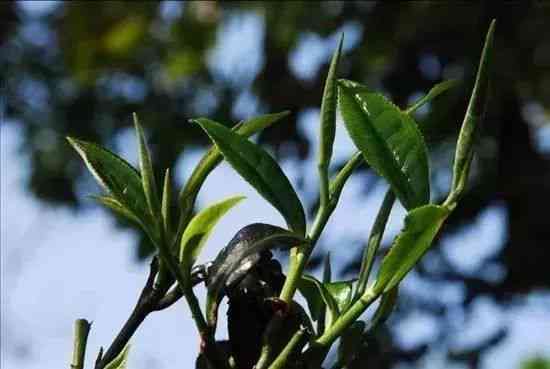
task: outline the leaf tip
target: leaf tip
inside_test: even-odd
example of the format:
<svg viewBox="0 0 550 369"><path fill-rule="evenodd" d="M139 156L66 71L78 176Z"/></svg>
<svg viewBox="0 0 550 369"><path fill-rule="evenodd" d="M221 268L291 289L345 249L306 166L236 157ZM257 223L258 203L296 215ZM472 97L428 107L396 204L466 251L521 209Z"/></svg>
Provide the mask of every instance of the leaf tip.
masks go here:
<svg viewBox="0 0 550 369"><path fill-rule="evenodd" d="M280 118L283 118L290 115L291 114L291 110L285 110L283 111L278 114Z"/></svg>
<svg viewBox="0 0 550 369"><path fill-rule="evenodd" d="M65 136L65 138L69 144L70 145L74 148L76 149L77 145L78 147L78 142L77 142L76 138L69 136Z"/></svg>
<svg viewBox="0 0 550 369"><path fill-rule="evenodd" d="M133 112L132 115L133 120L136 130L141 130L141 126L139 120L139 118L136 112Z"/></svg>
<svg viewBox="0 0 550 369"><path fill-rule="evenodd" d="M338 46L338 54L341 54L342 48L343 50L343 46L345 35L345 34L346 33L342 32L339 39Z"/></svg>

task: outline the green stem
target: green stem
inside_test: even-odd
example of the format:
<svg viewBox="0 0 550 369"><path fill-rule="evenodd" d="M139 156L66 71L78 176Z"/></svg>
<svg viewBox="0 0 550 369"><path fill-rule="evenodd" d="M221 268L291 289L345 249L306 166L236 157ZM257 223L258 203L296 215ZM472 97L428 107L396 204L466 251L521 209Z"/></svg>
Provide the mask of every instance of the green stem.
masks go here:
<svg viewBox="0 0 550 369"><path fill-rule="evenodd" d="M318 167L320 186L320 208L324 208L327 206L329 199L329 188L328 169L328 165L324 164L319 164Z"/></svg>
<svg viewBox="0 0 550 369"><path fill-rule="evenodd" d="M260 356L254 368L257 369L265 369L271 361L273 352L273 348L270 343L275 339L275 336L280 329L286 317L277 313L270 321L267 326L263 334L262 341L263 343Z"/></svg>
<svg viewBox="0 0 550 369"><path fill-rule="evenodd" d="M291 301L296 290L306 264L313 250L315 245L331 215L334 209L330 204L324 208L320 208L309 235L308 238L309 242L294 248L291 251L291 262L286 280L285 281L280 297L283 300L288 303Z"/></svg>
<svg viewBox="0 0 550 369"><path fill-rule="evenodd" d="M198 329L201 336L205 336L210 334L210 331L201 310L198 300L191 287L190 286L182 288L180 287L182 291L190 309L192 317L196 324Z"/></svg>
<svg viewBox="0 0 550 369"><path fill-rule="evenodd" d="M212 330L208 326L197 299L190 285L178 265L176 259L172 253L171 248L166 241L162 225L159 229L160 236L159 249L159 255L165 263L176 281L186 300L192 313L192 317L195 323L205 346L205 353L207 358L211 360L216 369L225 368L228 366L224 360L215 343Z"/></svg>
<svg viewBox="0 0 550 369"><path fill-rule="evenodd" d="M299 329L292 337L288 343L273 362L268 369L282 369L286 367L286 364L291 354L300 346L304 344L303 339L305 333L305 329Z"/></svg>
<svg viewBox="0 0 550 369"><path fill-rule="evenodd" d="M359 317L379 295L371 290L367 290L343 315L339 316L332 326L320 337L315 342L316 346L328 347L343 333L346 328L359 318Z"/></svg>
<svg viewBox="0 0 550 369"><path fill-rule="evenodd" d="M308 237L309 242L303 245L294 247L291 251L289 270L281 293L280 298L288 303L291 301L306 264L323 230L336 207L342 191L345 184L353 172L363 161L361 152L356 152L348 161L338 174L330 185L330 197L328 202L320 206Z"/></svg>
<svg viewBox="0 0 550 369"><path fill-rule="evenodd" d="M353 172L363 161L362 154L358 152L351 157L332 182L329 187L330 195L328 201L324 202L320 201L320 206L308 237L309 242L291 249L290 264L288 273L280 295L281 299L288 303L291 302L303 273L306 264L318 240L337 204L345 184ZM275 368L282 367L288 358L288 354L285 359L281 358L277 364L282 366L275 366L275 361L270 368ZM269 354L270 348L265 345L262 350ZM295 349L292 346L290 350ZM264 361L268 360L263 357Z"/></svg>
<svg viewBox="0 0 550 369"><path fill-rule="evenodd" d="M361 152L356 152L348 161L336 176L330 185L331 201L338 200L345 184L351 175L360 164L363 163L363 156Z"/></svg>
<svg viewBox="0 0 550 369"><path fill-rule="evenodd" d="M364 250L358 281L356 296L361 296L365 292L370 274L374 261L375 257L380 245L386 226L391 210L395 201L395 196L390 187L386 193L382 204L380 208L368 239L367 246Z"/></svg>
<svg viewBox="0 0 550 369"><path fill-rule="evenodd" d="M73 355L72 362L70 368L73 369L83 369L84 365L85 356L87 341L91 325L87 320L83 319L76 319L74 326L74 342Z"/></svg>

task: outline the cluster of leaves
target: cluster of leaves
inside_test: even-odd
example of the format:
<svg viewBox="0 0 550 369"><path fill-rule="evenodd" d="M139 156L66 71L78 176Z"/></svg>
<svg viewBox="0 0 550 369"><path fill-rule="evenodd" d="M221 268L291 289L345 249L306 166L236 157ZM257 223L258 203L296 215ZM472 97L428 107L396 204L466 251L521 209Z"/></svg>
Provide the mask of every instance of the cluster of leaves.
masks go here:
<svg viewBox="0 0 550 369"><path fill-rule="evenodd" d="M311 368L320 366L335 340L341 336L337 367L349 367L355 356L355 349L364 335L372 331L389 316L397 299L399 284L427 251L462 194L468 177L476 129L482 117L488 88L488 75L494 28L494 21L489 30L482 55L475 84L458 139L453 170L453 182L447 199L441 204L430 203L428 150L413 115L418 108L453 86L452 80L437 85L425 96L408 109L400 109L385 97L354 81L337 79L337 69L342 50L342 39L333 56L325 86L320 117L320 152L318 158L320 193L316 218L308 228L303 206L292 185L276 161L260 146L247 138L285 117L287 112L262 116L240 123L231 129L206 118L193 119L210 138L214 145L204 156L179 194L177 216L174 220L170 171L166 170L162 192L156 182L151 159L144 132L135 114L134 119L139 146L139 171L115 154L94 144L71 138L69 140L108 195L95 197L100 203L141 227L158 250L159 270L153 287L167 292L170 286L187 300L200 335L204 354L209 365L216 368L247 367L230 354L224 354L215 339L218 306L223 297L257 267L268 250L277 247L291 250L288 274L281 289L270 300L275 312L265 330L261 349L255 368L279 368L291 366L288 358L298 356L291 364ZM363 161L388 182L389 188L375 221L357 280L333 281L331 277L330 257L326 258L322 281L303 273L306 263L338 202L346 181ZM195 263L212 230L221 217L242 200L242 196L231 197L208 207L193 215L195 200L204 180L222 160L226 160L242 178L281 213L289 229L263 224L253 224L242 229L218 255L212 264L202 269L208 290L204 312L193 292ZM337 106L340 111L346 128L358 151L331 180L329 171L335 135ZM382 260L375 278L371 278L371 272L390 212L397 199L407 211L404 227L393 243L389 253ZM99 356L97 368L124 368L128 351L126 345L115 358L106 362ZM380 304L368 325L357 319L377 299ZM292 300L297 289L307 299L309 315ZM283 325L292 315L297 324ZM285 337L283 345L276 345L277 336Z"/></svg>

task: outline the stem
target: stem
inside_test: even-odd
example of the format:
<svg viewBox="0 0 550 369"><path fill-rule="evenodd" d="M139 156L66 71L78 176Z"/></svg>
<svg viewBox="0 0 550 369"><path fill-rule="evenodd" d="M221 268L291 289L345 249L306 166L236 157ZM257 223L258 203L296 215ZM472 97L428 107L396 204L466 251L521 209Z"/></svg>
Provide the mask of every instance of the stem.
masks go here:
<svg viewBox="0 0 550 369"><path fill-rule="evenodd" d="M345 184L353 172L363 161L363 156L361 152L356 152L348 161L336 176L330 186L330 189L332 201L339 199L340 195Z"/></svg>
<svg viewBox="0 0 550 369"><path fill-rule="evenodd" d="M126 346L130 339L148 315L150 313L155 310L156 306L168 289L171 283L157 286L154 286L155 280L158 270L158 262L155 257L151 263L148 277L136 304L130 316L105 353L96 362L95 369L103 369L109 363L117 357L118 355Z"/></svg>
<svg viewBox="0 0 550 369"><path fill-rule="evenodd" d="M73 357L70 369L83 369L87 342L88 337L91 325L87 320L83 319L76 319L74 326L74 340Z"/></svg>
<svg viewBox="0 0 550 369"><path fill-rule="evenodd" d="M308 242L302 245L297 246L291 249L290 262L289 270L279 297L287 303L291 302L303 273L306 264L319 238L331 215L336 207L344 186L346 182L357 167L363 162L361 153L357 151L348 161L336 176L329 188L330 195L327 202L320 201L320 205L314 222L309 233ZM270 348L268 343L262 347L262 356L260 359L262 366L269 358ZM277 368L275 361L270 368ZM293 350L295 348L290 346L289 350ZM277 364L283 366L284 362Z"/></svg>
<svg viewBox="0 0 550 369"><path fill-rule="evenodd" d="M314 342L317 346L326 347L331 345L343 332L351 324L362 314L379 295L373 291L369 289L342 315L338 317L338 318L330 328Z"/></svg>
<svg viewBox="0 0 550 369"><path fill-rule="evenodd" d="M163 310L169 307L179 300L183 295L182 290L177 285L169 291L159 300L154 309L156 311ZM195 270L197 271L192 271L190 280L191 282L191 287L193 287L205 280L206 276L204 275L202 270Z"/></svg>
<svg viewBox="0 0 550 369"><path fill-rule="evenodd" d="M395 201L395 196L390 187L386 193L383 201L376 218L367 242L367 246L364 251L358 281L356 296L361 296L365 292L369 277L374 261L375 257L380 245L391 210Z"/></svg>
<svg viewBox="0 0 550 369"><path fill-rule="evenodd" d="M295 350L297 347L301 346L305 343L302 339L305 333L305 329L301 328L294 334L288 343L270 366L269 369L281 369L285 368L287 362L290 356Z"/></svg>
<svg viewBox="0 0 550 369"><path fill-rule="evenodd" d="M319 164L318 167L320 186L320 208L326 208L327 205L329 200L329 190L328 169L328 165L324 164Z"/></svg>
<svg viewBox="0 0 550 369"><path fill-rule="evenodd" d="M180 287L187 302L191 311L192 317L195 322L200 333L201 337L209 335L210 331L202 313L198 300L191 287L187 287L183 288Z"/></svg>
<svg viewBox="0 0 550 369"><path fill-rule="evenodd" d="M280 314L276 314L269 322L263 334L262 339L263 343L259 359L253 369L266 369L267 366L272 358L273 348L270 343L274 338L277 333L280 329L286 317Z"/></svg>
<svg viewBox="0 0 550 369"><path fill-rule="evenodd" d="M301 277L306 264L321 234L337 204L344 186L346 182L354 171L363 161L361 152L356 152L348 161L338 174L330 186L330 197L328 202L320 205L319 209L309 235L309 243L295 247L291 250L289 270L281 293L280 298L288 303L292 298L297 288L297 285Z"/></svg>
<svg viewBox="0 0 550 369"><path fill-rule="evenodd" d="M187 281L177 263L175 258L170 251L170 248L166 242L162 226L160 230L161 238L161 242L159 242L159 254L168 267L173 276L176 280L178 285L189 305L192 315L194 321L201 337L201 347L204 343L204 352L206 357L213 365L215 369L228 368L228 363L223 360L223 356L216 345L212 330L208 326L197 299L192 289L191 284Z"/></svg>
<svg viewBox="0 0 550 369"><path fill-rule="evenodd" d="M291 301L296 290L306 264L322 231L334 209L334 205L333 207L330 202L325 208L320 208L309 235L308 237L309 242L297 247L294 247L291 251L291 262L288 274L282 289L280 296L281 299L288 303Z"/></svg>
<svg viewBox="0 0 550 369"><path fill-rule="evenodd" d="M410 115L413 113L422 106L434 98L428 94L426 94L418 100L411 106L406 110L405 111L406 114Z"/></svg>

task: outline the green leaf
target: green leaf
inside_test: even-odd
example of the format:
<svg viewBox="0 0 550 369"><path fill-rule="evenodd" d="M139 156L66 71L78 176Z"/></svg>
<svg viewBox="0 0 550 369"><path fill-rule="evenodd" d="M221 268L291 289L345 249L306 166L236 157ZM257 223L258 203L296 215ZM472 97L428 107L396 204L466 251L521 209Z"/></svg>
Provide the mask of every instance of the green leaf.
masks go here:
<svg viewBox="0 0 550 369"><path fill-rule="evenodd" d="M160 210L159 201L156 183L154 176L151 159L150 152L147 146L143 129L140 124L136 113L133 114L135 128L138 140L139 152L139 160L142 184L149 209L155 221L160 215Z"/></svg>
<svg viewBox="0 0 550 369"><path fill-rule="evenodd" d="M267 114L252 118L241 123L234 130L240 135L244 137L248 137L258 132L262 131L266 128L286 117L290 114L290 110L277 113Z"/></svg>
<svg viewBox="0 0 550 369"><path fill-rule="evenodd" d="M407 114L412 114L422 106L429 102L430 102L443 93L454 87L458 84L458 80L450 79L452 80L447 80L439 83L432 87L428 93L417 101L410 107L404 112Z"/></svg>
<svg viewBox="0 0 550 369"><path fill-rule="evenodd" d="M314 321L318 321L325 316L325 322L318 327L329 328L342 312L346 310L351 301L353 281L342 281L327 283L322 283L312 276L308 275L303 275L298 285L298 289L307 302L311 317Z"/></svg>
<svg viewBox="0 0 550 369"><path fill-rule="evenodd" d="M247 181L268 201L282 214L290 228L301 235L305 235L305 215L301 202L289 181L275 160L259 146L251 142L216 122L201 118L196 121L206 132L218 147L226 159L239 174Z"/></svg>
<svg viewBox="0 0 550 369"><path fill-rule="evenodd" d="M164 231L168 238L170 237L172 230L171 210L172 198L172 189L171 185L170 172L169 167L165 172L162 197L161 204L161 213L163 221Z"/></svg>
<svg viewBox="0 0 550 369"><path fill-rule="evenodd" d="M126 345L125 347L118 355L115 359L106 365L104 369L126 369L127 367L127 362L130 345Z"/></svg>
<svg viewBox="0 0 550 369"><path fill-rule="evenodd" d="M319 164L319 170L321 185L321 198L323 202L327 202L329 197L328 188L328 169L331 160L335 135L336 117L337 95L336 73L342 49L343 39L343 35L340 39L338 46L333 55L326 80L322 100L320 118L321 122L320 127L320 141Z"/></svg>
<svg viewBox="0 0 550 369"><path fill-rule="evenodd" d="M340 364L339 368L340 367L346 367L358 354L358 349L361 345L363 338L363 332L365 331L366 325L364 321L359 320L352 323L344 332L341 337L340 344L338 348L337 359Z"/></svg>
<svg viewBox="0 0 550 369"><path fill-rule="evenodd" d="M332 297L336 303L338 314L342 313L346 310L350 303L352 298L352 293L353 281L335 281L337 282L324 283L325 288Z"/></svg>
<svg viewBox="0 0 550 369"><path fill-rule="evenodd" d="M441 206L429 204L415 209L409 212L406 217L404 227L395 240L389 252L384 258L378 273L377 279L373 288L375 293L387 292L398 284L428 250L446 218L450 212L447 208Z"/></svg>
<svg viewBox="0 0 550 369"><path fill-rule="evenodd" d="M466 113L462 125L457 144L454 161L453 172L453 179L451 193L446 203L451 206L455 205L465 186L469 172L470 163L473 157L473 144L475 137L476 129L483 117L485 109L489 86L489 67L491 62L495 25L494 19L490 26L487 34L478 69L475 83Z"/></svg>
<svg viewBox="0 0 550 369"><path fill-rule="evenodd" d="M413 119L380 94L370 92L366 87L351 81L339 80L339 101L344 122L350 136L371 167L388 181L399 199L406 209L411 209L427 203L430 197L428 156L424 140Z"/></svg>
<svg viewBox="0 0 550 369"><path fill-rule="evenodd" d="M189 280L191 269L210 234L217 223L230 209L245 198L244 196L235 196L216 203L206 208L197 214L190 222L183 234L180 245L180 262L185 278Z"/></svg>
<svg viewBox="0 0 550 369"><path fill-rule="evenodd" d="M155 233L152 227L153 221L148 208L147 203L143 189L141 178L137 170L117 155L95 144L69 137L66 138L69 142L82 158L90 171L94 176L98 182L121 206L127 213L132 214L139 219L145 230L148 231L150 236Z"/></svg>
<svg viewBox="0 0 550 369"><path fill-rule="evenodd" d="M92 195L91 198L114 212L118 215L139 225L142 226L141 220L134 214L120 203L119 201L114 198L110 196L100 196Z"/></svg>
<svg viewBox="0 0 550 369"><path fill-rule="evenodd" d="M211 149L202 157L199 163L195 168L185 186L181 191L179 197L179 201L183 209L189 209L190 213L193 208L195 200L199 190L209 173L220 163L223 158L217 146L213 145ZM269 114L256 117L236 125L233 130L244 137L248 137L268 127L274 123L289 115L288 111L277 113Z"/></svg>
<svg viewBox="0 0 550 369"><path fill-rule="evenodd" d="M242 228L224 248L220 251L209 270L208 283L207 303L206 312L208 324L213 327L216 326L218 305L224 295L227 288L232 286L239 282L248 272L252 268L260 261L262 255L271 249L276 248L288 249L297 244L305 242L304 238L294 233L279 227L271 225L259 223L255 223Z"/></svg>
<svg viewBox="0 0 550 369"><path fill-rule="evenodd" d="M310 275L304 274L298 284L298 288L303 297L306 299L311 316L314 321L318 321L322 317L322 313L325 306L328 308L328 313L327 320L332 322L338 314L338 307L337 303L324 284L319 281L314 277Z"/></svg>

